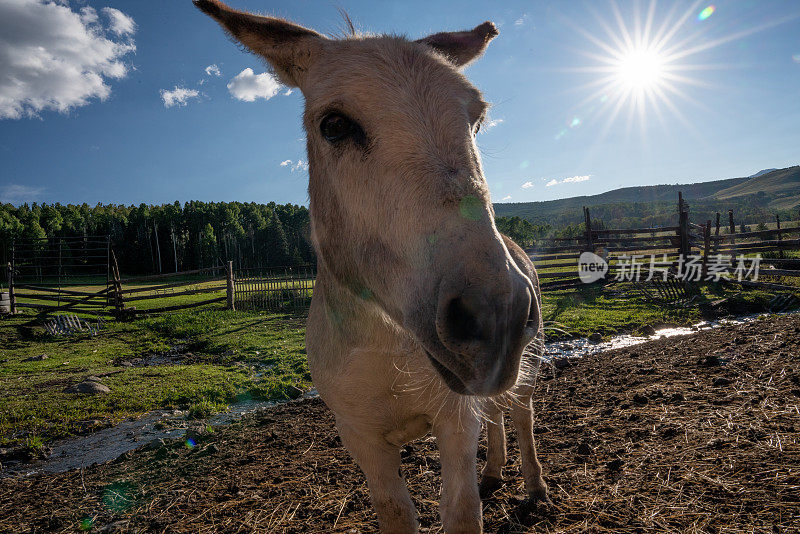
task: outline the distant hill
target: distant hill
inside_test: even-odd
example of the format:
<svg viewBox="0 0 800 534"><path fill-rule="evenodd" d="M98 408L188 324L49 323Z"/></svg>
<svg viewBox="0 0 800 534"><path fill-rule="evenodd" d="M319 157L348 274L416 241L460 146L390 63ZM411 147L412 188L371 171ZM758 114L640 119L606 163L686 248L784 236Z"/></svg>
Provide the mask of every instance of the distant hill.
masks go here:
<svg viewBox="0 0 800 534"><path fill-rule="evenodd" d="M519 203L499 203L494 205L496 215L508 217L516 216L538 224L550 224L557 227L583 222L582 206L591 207L592 217L600 219L608 226L630 227L646 225L674 225L676 203L679 190L689 202L693 220L702 221L713 218L716 212L727 212L730 208L735 211L737 221L744 220L750 224L773 217L776 212L787 212L800 207L800 165L784 169L764 170L753 176L687 184L644 186L621 188L596 195L575 197L550 201ZM793 220L798 215L788 213Z"/></svg>
<svg viewBox="0 0 800 534"><path fill-rule="evenodd" d="M778 170L774 168L770 168L772 169L765 169L758 172L748 177L751 178L755 178L773 171Z"/></svg>
<svg viewBox="0 0 800 534"><path fill-rule="evenodd" d="M800 202L800 166L795 166L786 169L774 170L762 174L764 170L745 181L717 191L713 196L718 199L730 199L747 195L763 193L770 198L769 207L777 211L791 209Z"/></svg>

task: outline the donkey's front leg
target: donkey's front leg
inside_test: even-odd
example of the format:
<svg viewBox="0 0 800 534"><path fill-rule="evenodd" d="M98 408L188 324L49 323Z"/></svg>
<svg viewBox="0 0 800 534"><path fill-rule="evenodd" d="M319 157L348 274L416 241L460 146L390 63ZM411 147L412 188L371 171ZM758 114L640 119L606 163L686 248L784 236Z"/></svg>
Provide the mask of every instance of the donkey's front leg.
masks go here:
<svg viewBox="0 0 800 534"><path fill-rule="evenodd" d="M417 512L411 500L405 481L400 475L400 465L401 461L399 448L386 442L381 436L366 435L356 432L347 426L337 424L338 429L342 442L366 476L372 503L378 517L381 532L385 534L405 534L418 532Z"/></svg>
<svg viewBox="0 0 800 534"><path fill-rule="evenodd" d="M440 511L445 533L450 534L473 534L482 532L482 508L478 491L476 458L479 438L480 423L477 419L465 421L462 417L461 422L457 420L449 421L442 426L435 426L433 432L436 437L440 455L442 484L440 500Z"/></svg>

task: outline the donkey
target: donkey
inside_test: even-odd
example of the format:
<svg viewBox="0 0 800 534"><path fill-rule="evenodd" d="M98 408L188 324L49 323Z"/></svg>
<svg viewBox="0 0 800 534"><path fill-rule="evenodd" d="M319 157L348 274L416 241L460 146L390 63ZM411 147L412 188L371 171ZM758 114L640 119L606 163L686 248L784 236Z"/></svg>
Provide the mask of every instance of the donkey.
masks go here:
<svg viewBox="0 0 800 534"><path fill-rule="evenodd" d="M306 344L312 378L321 397L333 413L342 442L365 474L381 532L418 532L417 514L400 471L400 446L432 432L440 449L442 482L439 512L446 532L482 532L481 490L485 495L498 486L506 456L502 409L508 406L519 433L526 489L533 499L548 498L532 435L531 386L519 368L535 372L539 360L522 357L530 341L541 341L542 327L538 279L530 259L511 240L499 234L474 138L489 106L459 70L480 56L499 31L488 21L468 31L437 33L416 41L397 36L349 36L336 40L279 18L255 15L232 9L218 0L193 0L196 6L216 20L232 38L266 60L283 83L300 89L305 99L303 122L307 137L311 233L318 260L318 275L307 325ZM482 419L487 418L488 454L479 491L476 456Z"/></svg>

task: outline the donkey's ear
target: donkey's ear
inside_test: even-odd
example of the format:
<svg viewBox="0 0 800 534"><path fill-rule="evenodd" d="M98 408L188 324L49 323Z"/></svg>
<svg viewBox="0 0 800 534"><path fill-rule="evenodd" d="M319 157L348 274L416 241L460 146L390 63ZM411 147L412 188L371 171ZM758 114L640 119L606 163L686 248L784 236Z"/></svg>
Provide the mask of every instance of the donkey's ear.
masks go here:
<svg viewBox="0 0 800 534"><path fill-rule="evenodd" d="M430 46L448 58L455 66L460 68L465 66L482 55L491 40L500 33L492 22L487 21L471 30L466 31L437 33L416 41Z"/></svg>
<svg viewBox="0 0 800 534"><path fill-rule="evenodd" d="M279 18L256 15L232 9L219 0L193 0L194 5L213 18L234 38L253 52L266 58L282 82L289 86L302 87L305 74L313 61L324 37L314 31Z"/></svg>

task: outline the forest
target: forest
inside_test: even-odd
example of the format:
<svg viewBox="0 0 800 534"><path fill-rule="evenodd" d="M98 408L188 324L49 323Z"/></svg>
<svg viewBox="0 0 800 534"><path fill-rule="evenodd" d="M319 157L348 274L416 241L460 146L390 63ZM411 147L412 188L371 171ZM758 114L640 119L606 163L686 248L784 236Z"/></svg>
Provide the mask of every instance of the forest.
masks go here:
<svg viewBox="0 0 800 534"><path fill-rule="evenodd" d="M96 205L24 204L17 207L10 204L0 204L0 259L4 265L10 261L12 243L50 238L79 238L89 236L110 236L111 244L122 272L130 274L143 274L191 270L220 265L229 260L233 260L237 268L296 266L315 262L315 255L309 239L309 215L307 207L290 204L192 201L183 204L176 202L171 204L130 206L107 204ZM546 224L534 224L518 217L501 217L496 220L499 230L523 246L532 246L535 240L554 234L553 228ZM569 226L563 230L570 234L581 230Z"/></svg>
<svg viewBox="0 0 800 534"><path fill-rule="evenodd" d="M184 204L177 202L171 204L130 206L107 204L96 205L26 204L16 207L10 204L0 204L0 259L4 265L11 260L11 243L46 238L70 238L90 236L110 236L111 244L122 272L132 274L184 271L219 265L225 260L233 260L238 268L286 266L314 263L314 253L308 238L309 217L307 208L293 204L189 201Z"/></svg>

